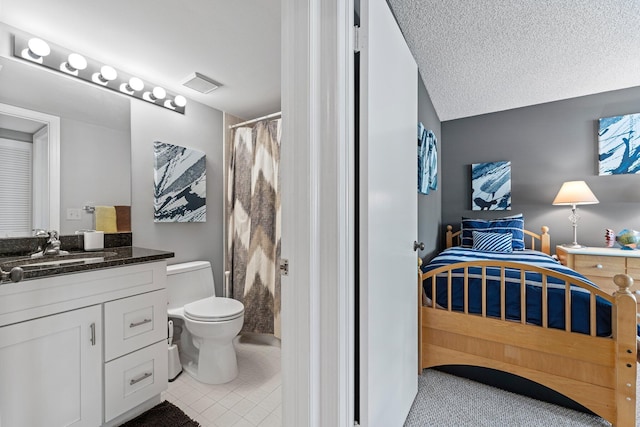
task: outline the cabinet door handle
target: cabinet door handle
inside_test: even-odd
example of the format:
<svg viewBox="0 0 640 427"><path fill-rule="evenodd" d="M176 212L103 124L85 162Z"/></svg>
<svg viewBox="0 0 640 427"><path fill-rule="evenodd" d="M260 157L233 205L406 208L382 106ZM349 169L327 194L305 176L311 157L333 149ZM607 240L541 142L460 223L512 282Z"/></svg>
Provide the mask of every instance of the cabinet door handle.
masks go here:
<svg viewBox="0 0 640 427"><path fill-rule="evenodd" d="M148 323L152 322L152 319L143 319L143 320L138 322L134 322L130 323L130 328L134 328L142 325Z"/></svg>
<svg viewBox="0 0 640 427"><path fill-rule="evenodd" d="M595 268L600 269L604 268L603 267L603 265L601 264L597 264L596 263Z"/></svg>
<svg viewBox="0 0 640 427"><path fill-rule="evenodd" d="M146 372L141 376L137 378L133 379L130 380L130 385L133 385L153 375L151 372Z"/></svg>
<svg viewBox="0 0 640 427"><path fill-rule="evenodd" d="M92 323L90 326L90 341L92 346L95 346L96 344L96 336L95 323Z"/></svg>

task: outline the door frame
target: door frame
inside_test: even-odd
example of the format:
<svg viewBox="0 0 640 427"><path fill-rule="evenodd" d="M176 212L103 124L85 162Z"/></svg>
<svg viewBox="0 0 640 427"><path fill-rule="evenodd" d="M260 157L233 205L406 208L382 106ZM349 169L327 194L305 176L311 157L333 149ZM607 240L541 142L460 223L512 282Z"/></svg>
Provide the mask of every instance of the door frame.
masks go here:
<svg viewBox="0 0 640 427"><path fill-rule="evenodd" d="M354 376L355 368L354 345L354 248L354 114L353 45L354 0L283 0L281 4L282 30L282 113L283 121L281 155L282 225L282 258L289 259L289 275L282 278L282 413L284 426L354 426Z"/></svg>

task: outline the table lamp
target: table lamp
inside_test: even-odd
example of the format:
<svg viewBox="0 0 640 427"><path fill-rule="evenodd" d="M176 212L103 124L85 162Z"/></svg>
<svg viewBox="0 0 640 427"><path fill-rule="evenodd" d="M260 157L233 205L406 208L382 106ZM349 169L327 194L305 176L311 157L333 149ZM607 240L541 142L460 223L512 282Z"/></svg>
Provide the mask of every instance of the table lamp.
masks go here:
<svg viewBox="0 0 640 427"><path fill-rule="evenodd" d="M578 248L585 247L577 243L577 224L579 217L576 212L578 205L595 204L600 203L593 193L584 181L569 181L563 183L552 204L555 205L572 205L572 214L567 218L571 221L573 229L573 242L570 244L564 244L563 246L571 248Z"/></svg>

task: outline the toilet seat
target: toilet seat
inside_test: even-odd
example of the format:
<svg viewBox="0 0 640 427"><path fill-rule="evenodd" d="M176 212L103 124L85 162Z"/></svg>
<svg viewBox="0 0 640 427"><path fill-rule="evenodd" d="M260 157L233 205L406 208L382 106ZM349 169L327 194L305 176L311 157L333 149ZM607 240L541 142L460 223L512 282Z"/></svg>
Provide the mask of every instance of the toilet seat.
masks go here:
<svg viewBox="0 0 640 427"><path fill-rule="evenodd" d="M244 312L244 305L240 302L232 298L214 297L207 297L184 305L184 316L188 319L204 322L218 322L232 320L242 316Z"/></svg>

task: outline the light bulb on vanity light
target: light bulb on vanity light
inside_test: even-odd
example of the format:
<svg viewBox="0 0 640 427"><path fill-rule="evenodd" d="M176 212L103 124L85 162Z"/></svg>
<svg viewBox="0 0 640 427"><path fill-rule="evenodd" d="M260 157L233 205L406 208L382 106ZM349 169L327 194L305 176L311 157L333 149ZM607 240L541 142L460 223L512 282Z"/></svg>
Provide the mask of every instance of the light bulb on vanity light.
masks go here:
<svg viewBox="0 0 640 427"><path fill-rule="evenodd" d="M186 106L187 102L186 98L184 96L180 95L176 95L173 100L167 99L164 104L165 107L171 109L181 108Z"/></svg>
<svg viewBox="0 0 640 427"><path fill-rule="evenodd" d="M155 102L155 101L164 99L166 96L166 91L163 87L155 86L151 92L148 91L143 94L143 99L144 99L150 102Z"/></svg>
<svg viewBox="0 0 640 427"><path fill-rule="evenodd" d="M122 83L119 90L132 96L136 92L138 92L144 89L144 82L140 79L136 77L131 77L127 83Z"/></svg>
<svg viewBox="0 0 640 427"><path fill-rule="evenodd" d="M95 83L105 86L111 81L117 79L117 71L112 67L108 65L103 65L101 68L99 73L94 73L91 80Z"/></svg>
<svg viewBox="0 0 640 427"><path fill-rule="evenodd" d="M23 50L21 55L25 59L41 64L43 63L43 57L50 55L51 50L48 44L44 40L37 38L31 38L28 42L28 47Z"/></svg>
<svg viewBox="0 0 640 427"><path fill-rule="evenodd" d="M68 57L67 61L62 63L60 67L60 70L66 73L71 74L75 76L79 76L78 75L79 70L84 70L87 66L87 62L85 58L81 55L76 53L71 53Z"/></svg>

